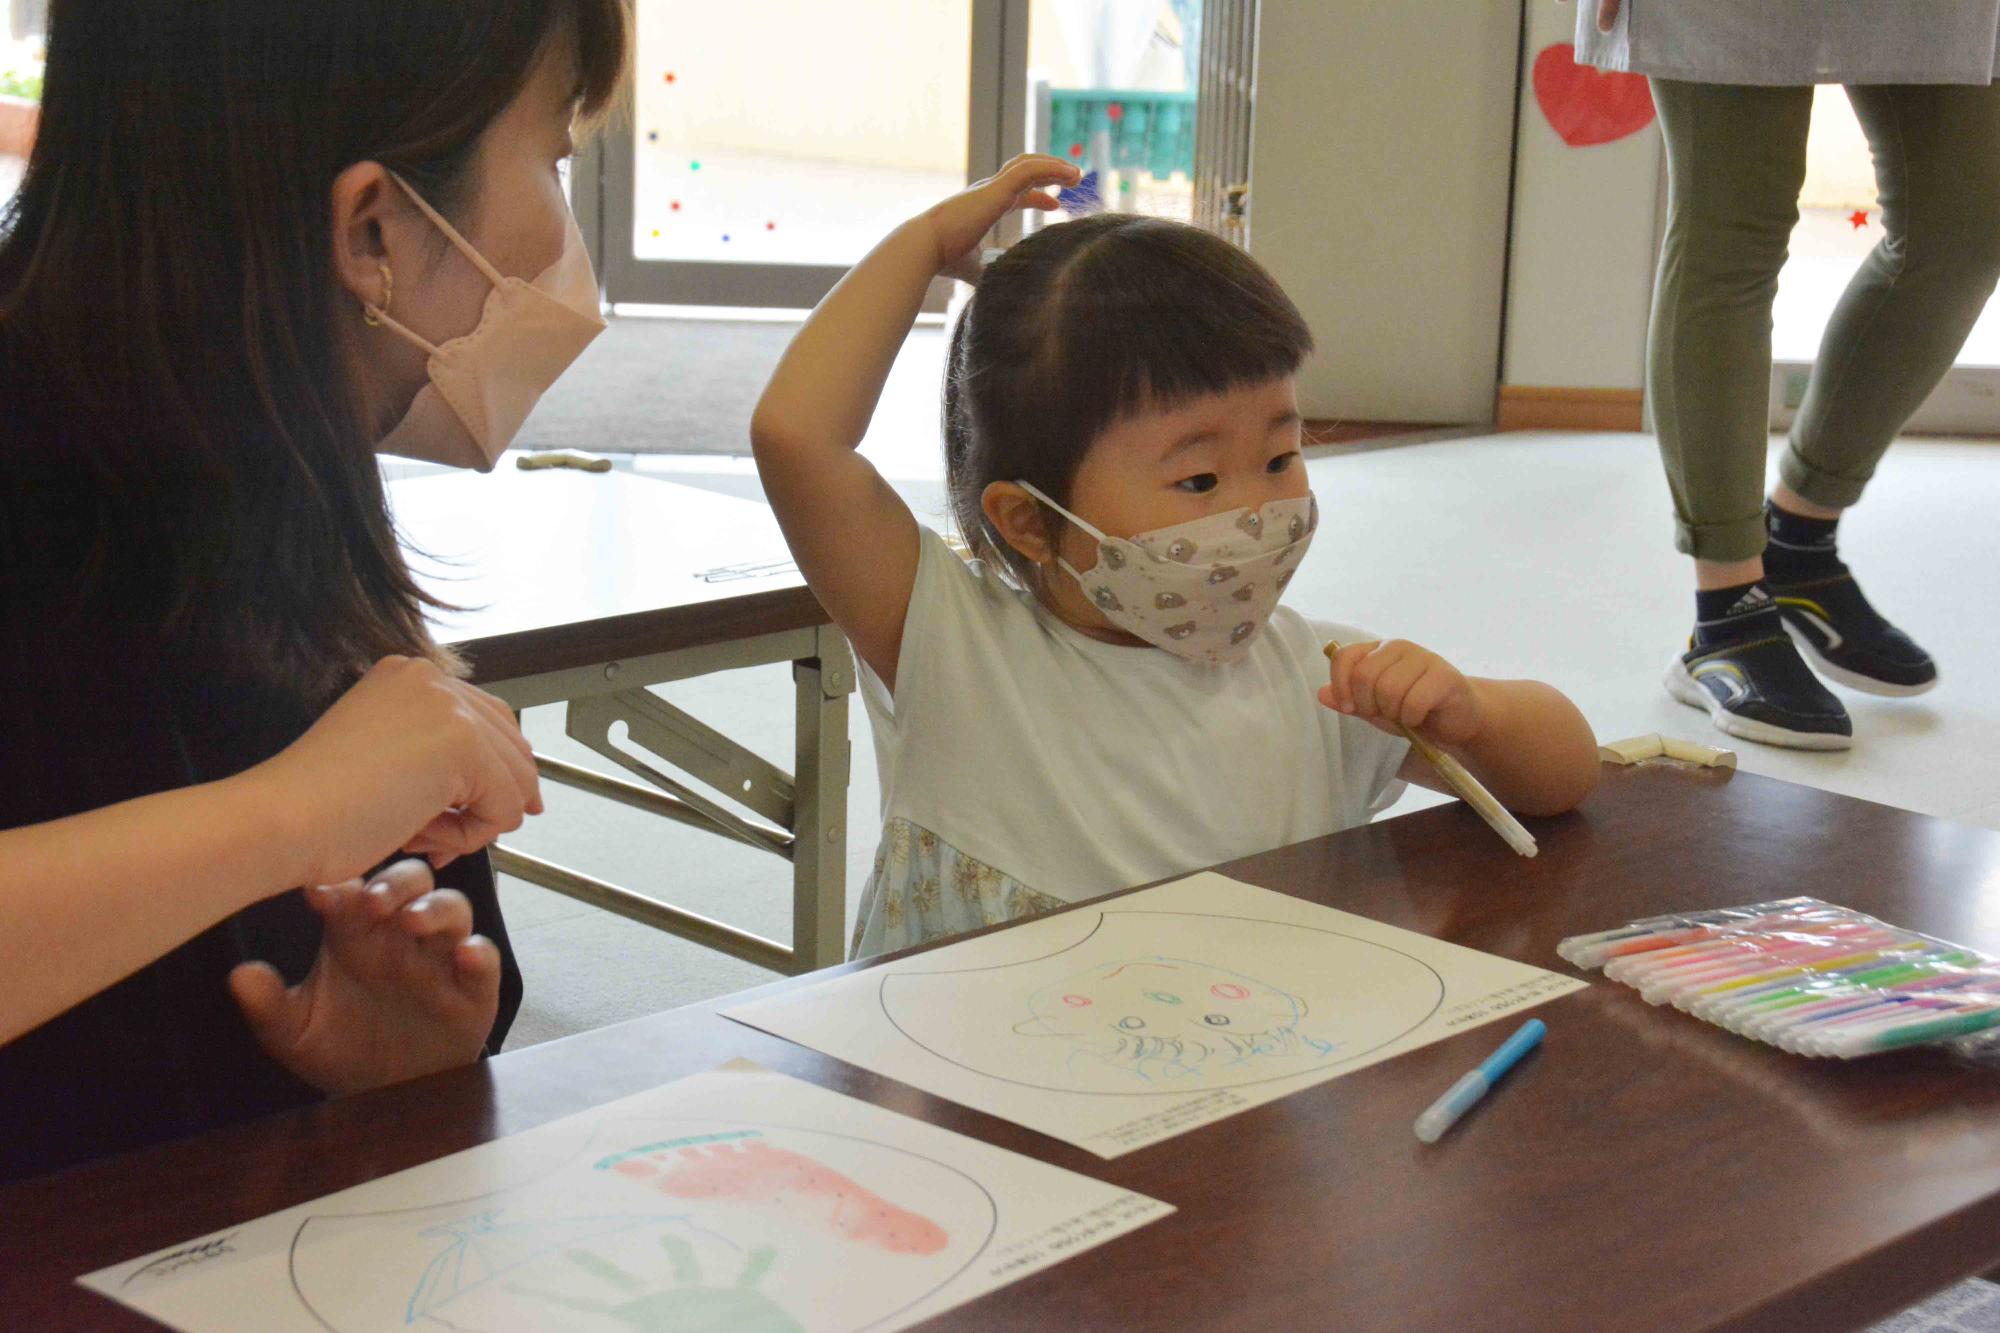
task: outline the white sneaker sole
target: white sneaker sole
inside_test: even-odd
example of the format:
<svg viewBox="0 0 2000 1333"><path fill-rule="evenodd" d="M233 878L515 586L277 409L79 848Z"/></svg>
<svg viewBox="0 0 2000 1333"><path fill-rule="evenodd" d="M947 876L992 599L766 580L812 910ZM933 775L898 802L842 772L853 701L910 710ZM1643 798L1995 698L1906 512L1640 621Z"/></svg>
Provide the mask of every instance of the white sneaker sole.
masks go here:
<svg viewBox="0 0 2000 1333"><path fill-rule="evenodd" d="M1683 704L1707 711L1714 726L1725 733L1738 738L1785 748L1821 751L1839 751L1851 748L1853 737L1826 733L1800 732L1737 715L1729 711L1691 676L1682 660L1677 656L1671 661L1663 682L1670 695Z"/></svg>
<svg viewBox="0 0 2000 1333"><path fill-rule="evenodd" d="M1808 662L1817 673L1829 680L1860 692L1883 697L1911 697L1923 694L1935 688L1939 678L1935 676L1928 682L1913 686L1896 685L1859 674L1831 663L1823 655L1811 636L1795 629L1788 620L1783 623L1785 629Z"/></svg>

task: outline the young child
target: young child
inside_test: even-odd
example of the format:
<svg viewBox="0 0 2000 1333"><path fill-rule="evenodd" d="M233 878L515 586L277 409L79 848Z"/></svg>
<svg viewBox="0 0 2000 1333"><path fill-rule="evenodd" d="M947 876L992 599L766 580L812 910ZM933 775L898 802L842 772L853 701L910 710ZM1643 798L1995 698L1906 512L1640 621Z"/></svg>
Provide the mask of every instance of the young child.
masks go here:
<svg viewBox="0 0 2000 1333"><path fill-rule="evenodd" d="M1076 170L1056 158L1028 156L895 230L828 295L790 346L754 414L753 445L766 490L806 579L858 655L881 770L885 825L854 948L859 957L924 942L1361 824L1400 794L1399 778L1438 784L1393 728L1403 722L1457 755L1509 807L1532 816L1570 809L1594 786L1599 766L1591 730L1564 695L1538 682L1470 679L1432 652L1277 607L1320 517L1302 462L1294 374L1312 343L1301 316L1268 275L1241 250L1185 224L1110 214L1044 228L975 273L981 237L1015 207L1048 208ZM914 516L856 449L930 281L941 273L978 282L952 335L943 401L952 512L975 558L967 562ZM1345 644L1326 676L1325 641Z"/></svg>

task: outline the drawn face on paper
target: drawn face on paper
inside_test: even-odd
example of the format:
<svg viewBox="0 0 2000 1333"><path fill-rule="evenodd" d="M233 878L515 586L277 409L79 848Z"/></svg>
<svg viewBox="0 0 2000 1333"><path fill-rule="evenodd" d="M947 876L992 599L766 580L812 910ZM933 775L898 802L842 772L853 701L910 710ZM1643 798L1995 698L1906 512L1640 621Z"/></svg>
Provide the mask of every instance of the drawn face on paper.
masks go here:
<svg viewBox="0 0 2000 1333"><path fill-rule="evenodd" d="M1034 994L1029 1005L1042 1033L1082 1037L1101 1030L1113 1035L1173 1039L1196 1039L1227 1035L1253 1040L1293 1026L1303 1012L1297 998L1255 979L1188 960L1157 958L1098 965Z"/></svg>
<svg viewBox="0 0 2000 1333"><path fill-rule="evenodd" d="M899 1036L935 1058L1009 1084L1058 1092L1123 1096L1248 1086L1307 1074L1380 1048L1427 1021L1443 1000L1442 978L1423 961L1366 939L1274 921L1197 913L1110 911L1056 917L1068 945L1049 951L1047 930L1016 960L962 969L926 970L919 961L885 970L879 992L883 1014Z"/></svg>
<svg viewBox="0 0 2000 1333"><path fill-rule="evenodd" d="M1034 993L1029 1002L1032 1017L1014 1029L1022 1035L1068 1038L1083 1052L1111 1062L1126 1064L1145 1079L1192 1077L1211 1061L1239 1063L1265 1056L1326 1054L1333 1045L1301 1035L1296 1029L1306 1010L1297 996L1257 979L1189 959L1155 957L1102 963L1070 975Z"/></svg>

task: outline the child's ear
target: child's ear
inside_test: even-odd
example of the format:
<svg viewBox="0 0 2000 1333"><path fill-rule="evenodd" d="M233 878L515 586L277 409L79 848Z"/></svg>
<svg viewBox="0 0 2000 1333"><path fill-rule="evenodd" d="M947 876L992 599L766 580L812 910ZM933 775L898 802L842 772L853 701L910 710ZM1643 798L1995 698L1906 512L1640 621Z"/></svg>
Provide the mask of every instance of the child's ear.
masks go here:
<svg viewBox="0 0 2000 1333"><path fill-rule="evenodd" d="M1043 505L1018 484L1011 482L992 482L983 490L981 498L982 511L994 528L1015 551L1036 565L1046 564L1055 554L1049 535L1049 527Z"/></svg>

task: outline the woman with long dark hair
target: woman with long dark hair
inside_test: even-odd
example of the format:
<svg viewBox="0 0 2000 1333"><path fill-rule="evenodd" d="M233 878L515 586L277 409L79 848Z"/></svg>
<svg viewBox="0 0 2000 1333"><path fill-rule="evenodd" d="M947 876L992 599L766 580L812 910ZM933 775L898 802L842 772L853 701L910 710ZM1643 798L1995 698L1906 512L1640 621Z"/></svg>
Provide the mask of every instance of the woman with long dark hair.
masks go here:
<svg viewBox="0 0 2000 1333"><path fill-rule="evenodd" d="M55 0L40 133L20 191L0 222L0 857L0 1180L461 1063L498 1048L521 995L483 846L541 806L530 754L505 706L469 686L425 628L426 602L399 553L376 460L378 449L489 468L538 396L602 326L595 285L559 180L574 124L609 105L625 69L629 21L622 0L318 0L307 6L243 0Z"/></svg>

